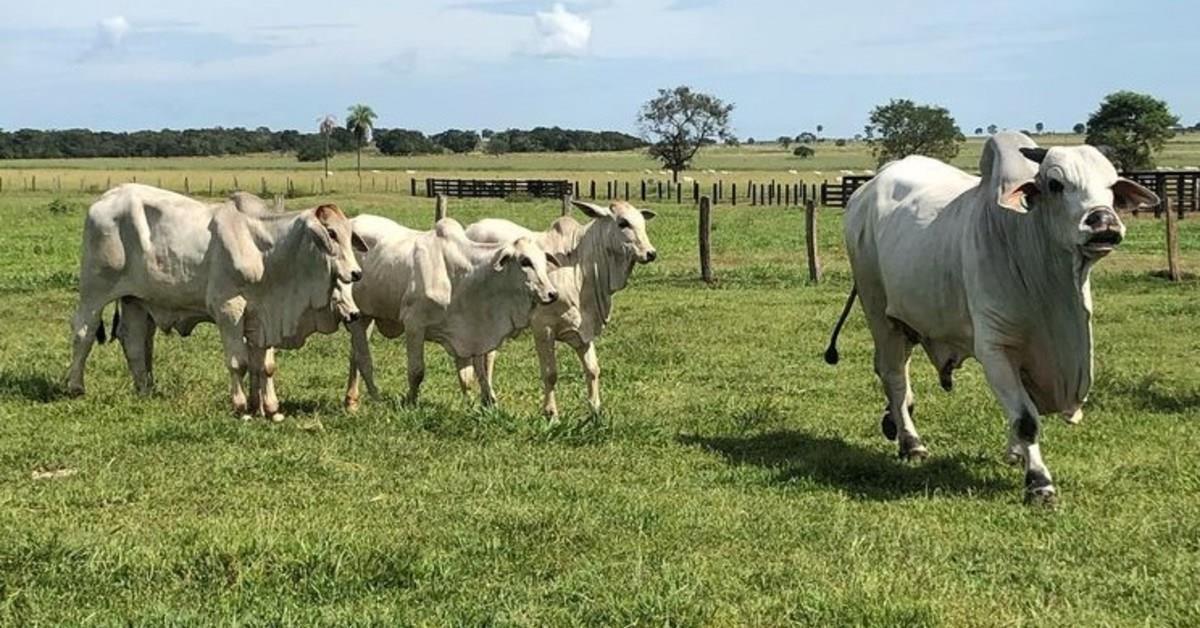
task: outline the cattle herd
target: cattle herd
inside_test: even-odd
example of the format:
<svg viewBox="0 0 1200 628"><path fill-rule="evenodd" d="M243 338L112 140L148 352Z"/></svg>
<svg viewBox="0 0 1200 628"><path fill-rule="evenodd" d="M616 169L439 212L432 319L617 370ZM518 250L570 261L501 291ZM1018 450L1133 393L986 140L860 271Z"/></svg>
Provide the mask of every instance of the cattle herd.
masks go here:
<svg viewBox="0 0 1200 628"><path fill-rule="evenodd" d="M360 406L359 379L377 396L369 338L374 329L389 338L403 337L407 356L408 402L416 403L423 378L425 343L438 343L451 355L465 395L478 386L483 404L495 403L492 375L496 352L505 340L529 328L539 357L545 415L556 417L556 342L568 344L582 361L590 410L600 410L599 367L595 343L611 316L614 294L625 287L636 264L657 259L646 228L655 213L618 201L607 207L576 201L589 223L559 217L544 231L532 231L505 220L487 219L466 227L447 217L427 231L412 230L380 216L348 217L333 203L298 212L274 212L255 196L239 193L224 202L206 203L150 186L127 183L106 192L88 211L82 241L79 305L71 324L72 354L67 390L83 394L85 362L94 343L106 341L102 309L115 302L111 335L121 343L137 392L152 391L155 329L187 336L199 322L214 322L219 330L235 413L282 420L274 386L276 348L298 348L313 333L349 332L349 374L343 403L352 410ZM1089 146L1041 149L1025 135L1002 133L986 142L977 177L926 157L913 156L888 164L847 203L844 235L855 281L824 358L837 363L836 339L856 299L861 303L875 347L874 365L887 399L880 427L906 460L928 456L913 421L914 399L908 373L912 349L921 344L949 390L953 372L969 357L976 357L1008 418L1009 461L1024 463L1027 500L1046 501L1056 493L1038 445L1041 413L1059 413L1077 423L1092 380L1090 268L1120 242L1125 231L1117 210L1158 203L1154 193L1119 176L1104 155Z"/></svg>

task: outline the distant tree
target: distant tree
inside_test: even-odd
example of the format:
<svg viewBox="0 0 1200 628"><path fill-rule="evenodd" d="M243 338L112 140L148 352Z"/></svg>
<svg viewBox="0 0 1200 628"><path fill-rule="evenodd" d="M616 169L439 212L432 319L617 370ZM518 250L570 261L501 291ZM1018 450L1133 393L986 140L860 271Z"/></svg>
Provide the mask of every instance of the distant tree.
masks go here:
<svg viewBox="0 0 1200 628"><path fill-rule="evenodd" d="M1087 131L1087 126L1083 123L1076 123L1073 127L1073 132L1076 134L1083 134Z"/></svg>
<svg viewBox="0 0 1200 628"><path fill-rule="evenodd" d="M328 160L330 153L330 139L334 131L338 126L336 117L332 114L327 114L319 119L318 129L324 140L323 147L322 156L324 160L324 168L322 176L328 176L329 171ZM311 156L311 148L310 146L308 155ZM301 158L300 161L309 161Z"/></svg>
<svg viewBox="0 0 1200 628"><path fill-rule="evenodd" d="M817 134L818 134L822 133L824 129L823 125L819 124L816 126L816 130Z"/></svg>
<svg viewBox="0 0 1200 628"><path fill-rule="evenodd" d="M485 128L481 130L480 134L483 139L487 140L492 138L495 132L493 130Z"/></svg>
<svg viewBox="0 0 1200 628"><path fill-rule="evenodd" d="M984 134L984 129L981 127L976 127L974 131L974 135L976 136L980 136Z"/></svg>
<svg viewBox="0 0 1200 628"><path fill-rule="evenodd" d="M864 135L860 134L855 134L853 137L854 141L859 142L857 141L862 141Z"/></svg>
<svg viewBox="0 0 1200 628"><path fill-rule="evenodd" d="M812 143L818 141L817 135L811 132L805 132L799 133L794 140L798 143Z"/></svg>
<svg viewBox="0 0 1200 628"><path fill-rule="evenodd" d="M736 147L740 145L740 141L736 136L730 135L724 139L725 146Z"/></svg>
<svg viewBox="0 0 1200 628"><path fill-rule="evenodd" d="M430 138L434 143L455 153L468 153L474 150L479 146L480 140L480 136L474 131L454 129L450 129L438 134L434 135Z"/></svg>
<svg viewBox="0 0 1200 628"><path fill-rule="evenodd" d="M307 135L296 148L296 156L298 161L303 162L317 162L325 159L327 164L328 152L326 145L327 139L317 136Z"/></svg>
<svg viewBox="0 0 1200 628"><path fill-rule="evenodd" d="M755 138L751 137L749 137L746 142L746 144L750 145L754 145L756 143Z"/></svg>
<svg viewBox="0 0 1200 628"><path fill-rule="evenodd" d="M948 160L957 155L961 144L966 140L946 108L928 105L919 105L908 99L898 99L877 107L872 112L864 131L879 164L911 155L918 154Z"/></svg>
<svg viewBox="0 0 1200 628"><path fill-rule="evenodd" d="M811 157L815 154L815 150L808 146L801 145L794 148L793 155L802 159L806 159Z"/></svg>
<svg viewBox="0 0 1200 628"><path fill-rule="evenodd" d="M509 152L509 146L507 138L494 136L486 143L485 152L490 155L498 157Z"/></svg>
<svg viewBox="0 0 1200 628"><path fill-rule="evenodd" d="M687 168L701 146L718 138L724 139L730 136L730 118L734 105L725 103L712 95L692 91L688 86L681 86L671 89L660 89L657 97L644 104L639 113L638 120L643 136L650 142L649 154L672 172L673 180L677 181L679 172Z"/></svg>
<svg viewBox="0 0 1200 628"><path fill-rule="evenodd" d="M987 128L987 133L990 135L995 135L998 131L999 130L997 125L995 124L990 124Z"/></svg>
<svg viewBox="0 0 1200 628"><path fill-rule="evenodd" d="M353 133L355 141L357 174L361 179L361 151L363 147L370 143L373 126L377 115L369 106L361 104L349 106L346 121L346 128Z"/></svg>
<svg viewBox="0 0 1200 628"><path fill-rule="evenodd" d="M792 141L792 138L788 136L781 136L777 138L777 142L786 150L788 149Z"/></svg>
<svg viewBox="0 0 1200 628"><path fill-rule="evenodd" d="M1038 134L1044 133L1043 132L1045 128L1045 127L1044 123L1039 121L1035 125L1035 129Z"/></svg>
<svg viewBox="0 0 1200 628"><path fill-rule="evenodd" d="M1119 91L1107 96L1096 112L1092 113L1087 122L1087 143L1094 146L1106 146L1111 148L1113 161L1122 169L1128 170L1143 169L1153 166L1153 156L1174 134L1172 127L1178 123L1178 117L1171 113L1166 103L1149 95L1126 91Z"/></svg>
<svg viewBox="0 0 1200 628"><path fill-rule="evenodd" d="M442 150L422 133L414 130L400 129L379 129L374 134L375 145L382 154L389 155L412 155L437 153Z"/></svg>
<svg viewBox="0 0 1200 628"><path fill-rule="evenodd" d="M838 138L835 142L835 146L842 147L846 146L847 142L844 138Z"/></svg>

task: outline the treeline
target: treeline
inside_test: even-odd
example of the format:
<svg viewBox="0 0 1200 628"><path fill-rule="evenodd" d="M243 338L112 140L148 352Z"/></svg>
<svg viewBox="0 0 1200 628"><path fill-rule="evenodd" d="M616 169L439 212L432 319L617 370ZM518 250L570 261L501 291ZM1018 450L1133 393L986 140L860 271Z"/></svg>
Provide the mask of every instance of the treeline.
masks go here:
<svg viewBox="0 0 1200 628"><path fill-rule="evenodd" d="M355 135L342 127L333 128L328 135L287 130L274 131L266 127L253 129L216 127L203 129L114 132L83 129L0 131L0 159L218 156L273 152L295 153L300 161L316 161L335 153L356 150ZM625 150L645 146L639 138L619 132L599 132L539 127L528 131L515 129L495 133L452 129L429 137L419 131L403 129L374 129L374 142L379 152L389 155L419 155L446 152L465 153L485 148L491 153L560 151L602 151Z"/></svg>

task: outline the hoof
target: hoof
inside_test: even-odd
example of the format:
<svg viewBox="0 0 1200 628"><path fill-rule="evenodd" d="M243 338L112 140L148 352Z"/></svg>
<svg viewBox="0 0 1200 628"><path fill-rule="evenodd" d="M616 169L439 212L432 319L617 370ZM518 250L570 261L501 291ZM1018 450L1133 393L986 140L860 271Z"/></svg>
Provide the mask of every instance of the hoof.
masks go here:
<svg viewBox="0 0 1200 628"><path fill-rule="evenodd" d="M85 396L85 389L82 387L68 387L66 391L66 395L71 398L80 398Z"/></svg>
<svg viewBox="0 0 1200 628"><path fill-rule="evenodd" d="M1010 449L1005 452L1005 462L1010 465L1014 465L1023 464L1024 458L1020 452L1014 449Z"/></svg>
<svg viewBox="0 0 1200 628"><path fill-rule="evenodd" d="M1032 506L1041 506L1052 507L1056 505L1057 499L1056 491L1053 485L1046 485L1035 488L1027 488L1024 500L1024 504Z"/></svg>
<svg viewBox="0 0 1200 628"><path fill-rule="evenodd" d="M890 413L890 412L884 414L880 421L880 425L883 435L890 441L896 441L898 434L898 428Z"/></svg>
<svg viewBox="0 0 1200 628"><path fill-rule="evenodd" d="M249 422L253 420L254 418L252 415L243 413L239 417L241 421L245 422Z"/></svg>
<svg viewBox="0 0 1200 628"><path fill-rule="evenodd" d="M904 439L901 443L899 454L900 459L907 461L911 461L916 462L925 460L929 455L928 449L917 439Z"/></svg>
<svg viewBox="0 0 1200 628"><path fill-rule="evenodd" d="M344 409L348 412L357 412L360 406L359 400L357 399L346 398L344 401Z"/></svg>
<svg viewBox="0 0 1200 628"><path fill-rule="evenodd" d="M268 416L269 420L275 423L281 423L286 419L285 415L279 412L275 412Z"/></svg>
<svg viewBox="0 0 1200 628"><path fill-rule="evenodd" d="M1083 419L1083 413L1082 409L1078 409L1073 412L1063 414L1063 418L1066 423L1070 425L1077 425L1081 423Z"/></svg>

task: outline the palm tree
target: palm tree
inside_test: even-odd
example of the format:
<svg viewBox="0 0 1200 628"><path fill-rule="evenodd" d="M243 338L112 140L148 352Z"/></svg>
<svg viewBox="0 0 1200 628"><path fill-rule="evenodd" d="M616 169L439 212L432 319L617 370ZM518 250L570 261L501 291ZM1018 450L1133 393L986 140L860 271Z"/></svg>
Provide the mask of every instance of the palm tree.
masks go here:
<svg viewBox="0 0 1200 628"><path fill-rule="evenodd" d="M377 116L369 106L361 104L357 104L348 108L348 113L345 126L354 134L356 141L357 169L361 184L361 148L370 142L373 124Z"/></svg>
<svg viewBox="0 0 1200 628"><path fill-rule="evenodd" d="M329 170L328 162L330 151L330 141L331 135L337 124L337 118L332 114L328 114L318 119L319 125L319 131L324 137L324 164L325 166L323 176L328 176Z"/></svg>

